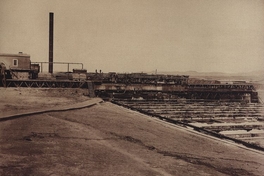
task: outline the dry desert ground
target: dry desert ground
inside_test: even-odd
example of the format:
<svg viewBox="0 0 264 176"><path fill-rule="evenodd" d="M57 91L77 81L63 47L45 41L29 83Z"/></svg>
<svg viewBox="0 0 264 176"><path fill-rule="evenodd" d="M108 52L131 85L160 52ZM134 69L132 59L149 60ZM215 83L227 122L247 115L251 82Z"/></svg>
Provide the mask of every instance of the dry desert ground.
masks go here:
<svg viewBox="0 0 264 176"><path fill-rule="evenodd" d="M95 175L100 176L119 175L144 176L148 175L205 176L222 176L226 175L235 176L264 176L264 153L243 147L228 141L224 141L200 134L189 129L175 126L107 102L103 102L98 98L92 99L86 96L86 90L76 89L41 89L19 88L0 88L0 175L36 175L40 176L71 175ZM78 103L90 103L91 106L68 110L58 111L62 107L76 107ZM11 118L13 114L21 114L25 115ZM41 113L25 114L36 111ZM54 108L54 111L47 111Z"/></svg>

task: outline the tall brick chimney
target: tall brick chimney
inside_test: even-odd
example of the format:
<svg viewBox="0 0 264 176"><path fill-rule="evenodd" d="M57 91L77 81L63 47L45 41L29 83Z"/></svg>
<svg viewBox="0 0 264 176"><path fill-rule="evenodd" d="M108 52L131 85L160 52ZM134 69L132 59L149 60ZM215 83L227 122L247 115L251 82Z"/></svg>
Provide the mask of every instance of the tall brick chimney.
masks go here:
<svg viewBox="0 0 264 176"><path fill-rule="evenodd" d="M49 73L53 73L53 34L54 26L53 28L54 24L54 15L51 11L49 14Z"/></svg>

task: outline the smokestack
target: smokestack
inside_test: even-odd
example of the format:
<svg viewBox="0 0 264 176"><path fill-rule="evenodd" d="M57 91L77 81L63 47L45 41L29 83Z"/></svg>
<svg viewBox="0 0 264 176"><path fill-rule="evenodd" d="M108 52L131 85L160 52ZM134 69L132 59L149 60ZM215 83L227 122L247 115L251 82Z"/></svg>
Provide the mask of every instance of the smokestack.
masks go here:
<svg viewBox="0 0 264 176"><path fill-rule="evenodd" d="M53 73L53 31L54 15L51 11L49 14L49 73Z"/></svg>

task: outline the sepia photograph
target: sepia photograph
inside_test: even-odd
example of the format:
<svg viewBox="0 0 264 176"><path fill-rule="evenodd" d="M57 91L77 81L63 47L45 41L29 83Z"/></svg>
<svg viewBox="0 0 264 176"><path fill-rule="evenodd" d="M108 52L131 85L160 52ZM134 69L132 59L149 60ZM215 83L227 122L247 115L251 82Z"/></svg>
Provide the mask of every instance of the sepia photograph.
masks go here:
<svg viewBox="0 0 264 176"><path fill-rule="evenodd" d="M139 176L264 176L264 170L264 0L38 0L0 0L0 176L7 176Z"/></svg>

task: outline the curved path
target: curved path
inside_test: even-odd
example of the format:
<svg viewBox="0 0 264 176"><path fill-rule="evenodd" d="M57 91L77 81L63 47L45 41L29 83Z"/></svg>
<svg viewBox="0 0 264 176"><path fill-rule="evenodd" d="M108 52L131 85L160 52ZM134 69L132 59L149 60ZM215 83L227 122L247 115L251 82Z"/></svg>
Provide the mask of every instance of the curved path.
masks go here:
<svg viewBox="0 0 264 176"><path fill-rule="evenodd" d="M71 104L66 106L56 106L52 108L46 108L39 110L34 111L32 110L25 112L16 114L12 114L1 116L0 117L0 122L3 121L10 120L25 116L33 115L50 112L66 111L69 110L80 109L93 106L94 105L103 102L103 100L99 98L94 98L83 102Z"/></svg>

